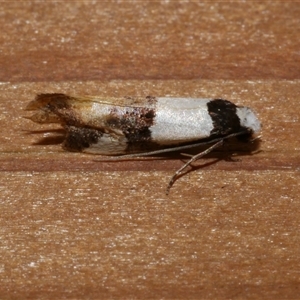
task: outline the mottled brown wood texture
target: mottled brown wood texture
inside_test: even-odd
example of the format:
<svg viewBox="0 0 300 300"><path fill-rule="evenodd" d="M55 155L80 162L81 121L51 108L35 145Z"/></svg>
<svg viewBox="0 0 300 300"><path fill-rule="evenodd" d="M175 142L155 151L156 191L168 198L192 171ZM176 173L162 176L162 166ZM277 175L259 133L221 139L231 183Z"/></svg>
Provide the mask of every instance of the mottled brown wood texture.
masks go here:
<svg viewBox="0 0 300 300"><path fill-rule="evenodd" d="M109 1L13 1L1 2L0 101L0 299L290 299L300 299L300 197L299 176L300 164L299 115L300 79L300 5L297 1L247 2ZM241 152L239 162L225 161L216 155L196 162L199 167L177 180L168 197L164 194L167 182L183 161L173 156L162 160L125 162L93 162L93 156L62 151L60 144L61 140L59 126L49 125L40 126L24 118L24 106L38 94L47 92L111 96L130 96L139 95L195 97L220 97L254 108L263 124L260 150L253 154Z"/></svg>

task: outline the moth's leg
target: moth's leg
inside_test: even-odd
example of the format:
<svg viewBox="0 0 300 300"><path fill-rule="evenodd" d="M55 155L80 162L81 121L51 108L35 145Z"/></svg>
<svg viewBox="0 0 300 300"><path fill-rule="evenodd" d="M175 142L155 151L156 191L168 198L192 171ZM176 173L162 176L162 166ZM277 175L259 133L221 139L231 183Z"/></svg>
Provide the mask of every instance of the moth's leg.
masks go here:
<svg viewBox="0 0 300 300"><path fill-rule="evenodd" d="M185 168L198 159L206 155L212 151L213 150L223 145L224 140L222 139L205 150L195 155L179 169L178 169L172 177L167 187L166 193L168 196L170 189L177 178Z"/></svg>

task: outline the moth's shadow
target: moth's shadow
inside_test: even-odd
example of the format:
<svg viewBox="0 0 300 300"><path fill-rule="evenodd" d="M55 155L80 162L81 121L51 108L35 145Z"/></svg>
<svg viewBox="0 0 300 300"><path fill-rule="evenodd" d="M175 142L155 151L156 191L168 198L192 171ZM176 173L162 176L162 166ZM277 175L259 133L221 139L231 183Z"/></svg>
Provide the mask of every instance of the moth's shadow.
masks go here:
<svg viewBox="0 0 300 300"><path fill-rule="evenodd" d="M206 155L205 157L218 157L223 156L223 160L225 156L229 157L234 154L238 154L238 156L243 155L248 155L255 152L259 149L261 141L259 138L247 142L241 141L235 138L231 138L233 139L224 140L224 141L223 145L219 147L215 150ZM205 145L207 146L196 148L191 150L191 153L196 154L201 152L208 148L209 146Z"/></svg>
<svg viewBox="0 0 300 300"><path fill-rule="evenodd" d="M214 150L203 156L203 157L208 158L214 158L218 161L221 160L225 160L234 161L233 155L238 157L246 155L248 156L256 153L259 151L261 140L258 138L252 141L244 142L238 140L234 138L228 140L224 140L224 144ZM204 151L208 148L214 144L206 144L197 147L185 150L173 152L165 153L164 157L175 159L180 159L187 160L193 156L198 154ZM158 154L153 157L159 158L163 155ZM188 154L186 156L181 154Z"/></svg>
<svg viewBox="0 0 300 300"><path fill-rule="evenodd" d="M41 138L36 142L32 143L32 145L53 145L62 144L64 140L65 136L65 130L61 129L53 129L51 130L42 130L30 131L26 131L26 134L29 135L35 134L38 135L43 135L41 134L48 135Z"/></svg>

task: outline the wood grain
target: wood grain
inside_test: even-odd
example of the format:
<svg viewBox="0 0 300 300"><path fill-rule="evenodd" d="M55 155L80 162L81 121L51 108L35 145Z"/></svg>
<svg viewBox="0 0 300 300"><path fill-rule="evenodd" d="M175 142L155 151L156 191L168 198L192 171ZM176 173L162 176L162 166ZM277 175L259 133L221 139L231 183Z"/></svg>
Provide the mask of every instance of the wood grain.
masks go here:
<svg viewBox="0 0 300 300"><path fill-rule="evenodd" d="M299 58L299 5L295 2L247 2L205 3L169 1L155 2L28 2L2 3L0 68L0 126L2 130L0 143L0 299L163 299L300 299L300 225L299 172L300 168L299 111L300 79ZM221 97L252 108L257 112L263 125L259 149L250 154L241 145L233 154L241 160L237 162L224 161L226 149L198 161L195 168L177 180L168 197L164 193L169 179L182 162L177 156L169 156L161 160L117 162L94 162L94 156L61 150L62 132L59 126L36 124L22 117L26 115L24 108L38 93L61 92L74 95L135 96Z"/></svg>

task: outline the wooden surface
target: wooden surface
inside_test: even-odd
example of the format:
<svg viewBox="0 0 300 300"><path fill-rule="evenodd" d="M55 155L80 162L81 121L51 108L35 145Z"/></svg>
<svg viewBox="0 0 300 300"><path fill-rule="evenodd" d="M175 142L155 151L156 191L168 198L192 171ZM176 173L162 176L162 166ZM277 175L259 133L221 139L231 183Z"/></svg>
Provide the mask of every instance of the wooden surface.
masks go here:
<svg viewBox="0 0 300 300"><path fill-rule="evenodd" d="M300 71L300 5L296 2L181 2L173 1L151 2L79 2L41 2L26 1L1 3L0 67L0 124L2 131L0 139L0 299L291 299L300 299L300 192L299 181L300 159L299 119ZM223 161L218 155L200 160L196 169L177 180L167 197L164 192L169 179L182 162L174 157L153 161L115 162L93 162L94 156L65 152L60 148L59 126L40 126L23 118L25 105L41 92L60 92L74 94L121 96L148 95L159 96L220 97L254 108L263 124L260 149L253 154L240 152L240 162Z"/></svg>

